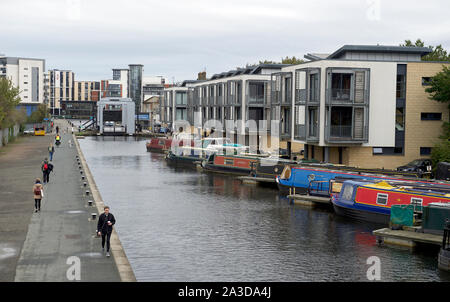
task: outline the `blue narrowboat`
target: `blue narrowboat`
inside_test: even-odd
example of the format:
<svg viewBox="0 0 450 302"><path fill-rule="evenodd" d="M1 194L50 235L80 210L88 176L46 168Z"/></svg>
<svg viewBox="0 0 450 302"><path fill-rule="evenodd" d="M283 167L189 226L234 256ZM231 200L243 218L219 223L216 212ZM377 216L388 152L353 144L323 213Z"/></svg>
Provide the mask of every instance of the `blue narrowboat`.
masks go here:
<svg viewBox="0 0 450 302"><path fill-rule="evenodd" d="M310 165L291 166L287 165L279 176L277 176L276 180L279 190L288 195L290 191L295 191L295 193L302 194L307 193L311 188L311 186L315 186L315 190L328 193L330 180L337 178L368 179L377 180L398 180L409 181L428 184L431 183L438 183L435 181L428 181L421 179L408 178L406 177L391 175L390 176L378 174L365 173L353 171L347 171L327 169ZM450 188L450 182L440 182L441 184Z"/></svg>

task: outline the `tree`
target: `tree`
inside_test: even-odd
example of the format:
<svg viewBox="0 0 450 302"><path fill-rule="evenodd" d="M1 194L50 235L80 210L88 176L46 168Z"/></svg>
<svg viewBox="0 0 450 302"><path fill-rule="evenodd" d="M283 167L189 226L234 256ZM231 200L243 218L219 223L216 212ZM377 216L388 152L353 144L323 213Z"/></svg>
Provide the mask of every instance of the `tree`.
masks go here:
<svg viewBox="0 0 450 302"><path fill-rule="evenodd" d="M443 48L441 44L440 44L436 46L428 46L428 47L432 52L429 54L422 57L422 61L448 61L450 60L450 56L447 51ZM415 47L425 47L425 43L420 39L417 39L414 43L410 40L405 40L405 44L400 44L400 46Z"/></svg>
<svg viewBox="0 0 450 302"><path fill-rule="evenodd" d="M31 123L40 123L42 122L44 118L49 117L49 110L46 105L42 104L39 104L37 108L37 110L33 111L31 114L28 118L28 122Z"/></svg>
<svg viewBox="0 0 450 302"><path fill-rule="evenodd" d="M294 56L290 57L286 56L286 57L281 59L281 62L270 61L270 60L259 61L259 64L289 64L293 65L300 64L304 62L304 60L297 58Z"/></svg>
<svg viewBox="0 0 450 302"><path fill-rule="evenodd" d="M443 70L432 77L429 83L429 87L426 88L425 91L430 94L430 100L434 100L439 102L448 103L450 110L450 68L446 66L443 66Z"/></svg>
<svg viewBox="0 0 450 302"><path fill-rule="evenodd" d="M444 66L442 71L436 74L429 82L430 86L424 90L431 95L428 97L432 100L444 103L448 103L449 110L450 108L450 68L445 66ZM450 122L444 122L443 127L443 135L441 135L441 142L437 143L432 150L431 157L434 166L438 163L443 161L450 162Z"/></svg>
<svg viewBox="0 0 450 302"><path fill-rule="evenodd" d="M18 88L14 87L10 79L3 77L0 80L0 128L8 128L16 123L17 115L16 111L19 111L15 108L20 102L21 100L19 96L20 92Z"/></svg>

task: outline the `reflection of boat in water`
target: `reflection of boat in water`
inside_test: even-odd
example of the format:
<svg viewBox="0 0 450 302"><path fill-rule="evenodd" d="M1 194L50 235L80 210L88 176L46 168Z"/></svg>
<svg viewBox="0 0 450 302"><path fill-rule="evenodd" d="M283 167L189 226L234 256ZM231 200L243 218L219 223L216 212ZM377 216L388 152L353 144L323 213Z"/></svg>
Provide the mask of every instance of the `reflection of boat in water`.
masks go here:
<svg viewBox="0 0 450 302"><path fill-rule="evenodd" d="M391 207L394 205L414 205L414 212L421 212L423 206L427 206L431 203L450 203L450 189L437 185L423 185L416 182L388 181L381 181L377 182L365 180L351 179L343 181L342 186L339 193L332 194L332 202L335 212L339 215L346 216L356 220L388 224L390 219ZM331 184L334 186L332 180Z"/></svg>
<svg viewBox="0 0 450 302"><path fill-rule="evenodd" d="M289 190L293 190L297 193L306 193L311 188L311 184L320 184L320 190L324 192L329 191L329 181L336 178L370 179L374 181L377 180L388 180L407 181L428 184L439 183L450 188L450 183L446 182L427 181L422 179L414 178L408 178L400 176L364 173L356 171L351 171L335 170L318 167L310 164L301 164L297 166L287 165L281 174L276 179L278 187L282 192L287 194Z"/></svg>

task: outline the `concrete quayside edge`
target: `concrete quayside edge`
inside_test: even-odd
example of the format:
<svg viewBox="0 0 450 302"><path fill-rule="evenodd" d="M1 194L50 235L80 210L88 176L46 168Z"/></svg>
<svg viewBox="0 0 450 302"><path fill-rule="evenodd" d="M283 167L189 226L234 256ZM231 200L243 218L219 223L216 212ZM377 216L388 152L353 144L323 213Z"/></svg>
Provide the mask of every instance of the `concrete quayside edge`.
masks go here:
<svg viewBox="0 0 450 302"><path fill-rule="evenodd" d="M113 257L120 275L121 281L126 282L135 282L137 281L134 273L127 257L117 233L114 229L111 238L111 249ZM86 179L89 185L91 192L93 200L96 206L99 213L103 213L104 209L104 203L100 193L96 185L95 181L86 161L81 149L79 145L77 137L73 134L73 140L75 143L83 169L85 172Z"/></svg>

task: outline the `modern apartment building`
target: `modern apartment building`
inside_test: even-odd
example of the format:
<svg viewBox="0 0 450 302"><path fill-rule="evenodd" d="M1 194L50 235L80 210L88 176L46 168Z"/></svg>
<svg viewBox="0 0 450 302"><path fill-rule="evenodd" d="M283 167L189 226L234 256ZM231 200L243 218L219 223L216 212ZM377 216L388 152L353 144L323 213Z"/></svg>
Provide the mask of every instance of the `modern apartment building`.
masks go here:
<svg viewBox="0 0 450 302"><path fill-rule="evenodd" d="M417 47L345 45L330 55L309 54L304 57L311 61L297 65L285 67L279 72L272 74L271 113L271 118L281 120L280 135L285 147L291 150L304 149L305 158L314 158L321 161L353 166L394 168L415 159L429 156L432 147L441 133L442 121L448 121L448 106L430 100L424 90L428 79L440 71L443 65L449 66L449 62L435 62L421 61L421 57L429 53L430 49Z"/></svg>
<svg viewBox="0 0 450 302"><path fill-rule="evenodd" d="M131 98L134 102L136 106L136 113L139 114L141 109L141 105L143 101L142 97L143 97L142 89L143 85L142 86L143 75L142 77L143 71L143 65L139 64L130 64L129 66L128 81L128 90L129 98Z"/></svg>
<svg viewBox="0 0 450 302"><path fill-rule="evenodd" d="M99 101L100 97L100 89L101 83L98 81L75 81L74 84L74 100L81 101Z"/></svg>
<svg viewBox="0 0 450 302"><path fill-rule="evenodd" d="M176 87L165 89L165 96L161 108L161 117L165 123L170 124L180 120L185 120L197 128L212 120L220 121L227 136L234 136L235 141L249 145L249 132L259 128L259 121L267 121L266 125L271 123L270 107L271 74L289 65L279 64L260 64L216 74L206 81L195 81ZM248 120L256 121L255 127L249 130L246 124ZM232 127L226 124L226 120L234 122ZM196 112L200 118L197 120L193 118ZM215 126L206 124L206 129ZM224 128L232 128L227 130Z"/></svg>
<svg viewBox="0 0 450 302"><path fill-rule="evenodd" d="M74 100L74 89L75 75L73 71L67 70L52 69L48 71L49 77L49 106L52 114L58 114L61 108L61 101L70 101Z"/></svg>
<svg viewBox="0 0 450 302"><path fill-rule="evenodd" d="M0 77L5 77L9 78L14 86L19 88L21 101L20 106L25 107L28 115L37 108L37 105L44 103L44 83L45 61L44 59L13 57L0 56Z"/></svg>
<svg viewBox="0 0 450 302"><path fill-rule="evenodd" d="M129 97L129 93L128 91L129 85L129 70L127 69L113 69L113 81L119 81L113 83L117 84L121 84L122 89L121 96L125 98Z"/></svg>
<svg viewBox="0 0 450 302"><path fill-rule="evenodd" d="M124 89L122 82L119 80L103 80L102 79L100 89L101 87L101 98L112 97L123 97Z"/></svg>

